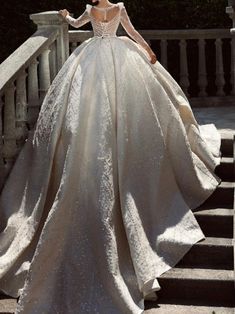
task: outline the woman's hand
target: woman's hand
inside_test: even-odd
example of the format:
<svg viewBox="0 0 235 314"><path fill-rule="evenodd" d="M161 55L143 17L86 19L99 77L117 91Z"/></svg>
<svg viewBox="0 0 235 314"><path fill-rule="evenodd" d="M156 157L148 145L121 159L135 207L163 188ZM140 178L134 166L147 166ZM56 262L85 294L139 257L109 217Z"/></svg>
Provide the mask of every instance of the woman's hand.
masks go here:
<svg viewBox="0 0 235 314"><path fill-rule="evenodd" d="M64 18L70 13L65 9L61 10L59 10L59 14L63 16Z"/></svg>

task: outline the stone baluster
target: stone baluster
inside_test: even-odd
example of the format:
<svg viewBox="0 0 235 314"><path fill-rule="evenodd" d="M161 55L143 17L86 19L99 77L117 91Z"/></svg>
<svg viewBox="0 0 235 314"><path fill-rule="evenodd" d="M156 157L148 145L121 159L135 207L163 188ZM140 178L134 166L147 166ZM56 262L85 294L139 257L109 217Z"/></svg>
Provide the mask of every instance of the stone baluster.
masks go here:
<svg viewBox="0 0 235 314"><path fill-rule="evenodd" d="M4 181L5 173L4 161L3 157L3 133L2 135L3 130L3 126L2 121L3 117L2 112L3 114L3 106L4 104L2 100L2 98L0 95L0 175L0 190L2 189Z"/></svg>
<svg viewBox="0 0 235 314"><path fill-rule="evenodd" d="M230 80L232 88L231 91L231 95L235 95L235 65L234 67L235 63L235 37L233 37L230 42L231 44L231 75Z"/></svg>
<svg viewBox="0 0 235 314"><path fill-rule="evenodd" d="M200 38L198 42L199 48L199 59L198 78L198 85L200 90L199 91L199 96L202 97L206 97L207 95L206 88L208 84L207 76L206 63L205 44L205 40L204 38Z"/></svg>
<svg viewBox="0 0 235 314"><path fill-rule="evenodd" d="M15 86L13 82L8 85L8 86L5 91L5 96L4 117L4 143L3 152L4 158L6 162L6 172L7 174L10 170L14 162L15 156L17 152L16 140L15 115Z"/></svg>
<svg viewBox="0 0 235 314"><path fill-rule="evenodd" d="M167 45L168 43L166 39L161 39L160 43L161 49L161 63L167 70L168 64L168 60Z"/></svg>
<svg viewBox="0 0 235 314"><path fill-rule="evenodd" d="M50 50L49 58L50 72L50 81L52 82L56 75L58 71L57 70L56 53L56 44L54 41L49 48Z"/></svg>
<svg viewBox="0 0 235 314"><path fill-rule="evenodd" d="M187 44L185 39L181 39L180 42L180 85L186 96L189 96L188 92L188 88L190 84L189 81L188 69L187 54Z"/></svg>
<svg viewBox="0 0 235 314"><path fill-rule="evenodd" d="M235 0L228 0L228 7L226 7L226 12L232 20L233 24L233 28L235 28Z"/></svg>
<svg viewBox="0 0 235 314"><path fill-rule="evenodd" d="M57 30L58 32L58 36L56 42L56 53L57 69L57 73L69 56L69 41L68 24L64 19L63 17L58 14L58 11L47 11L49 12L44 12L33 14L30 15L30 19L37 25L38 29L42 29L53 28Z"/></svg>
<svg viewBox="0 0 235 314"><path fill-rule="evenodd" d="M216 48L216 81L217 91L216 95L219 96L224 96L225 94L223 89L225 84L224 73L223 61L222 46L222 42L221 38L217 38L215 42Z"/></svg>
<svg viewBox="0 0 235 314"><path fill-rule="evenodd" d="M235 76L234 78L235 66L234 48L235 29L235 0L228 0L228 5L229 5L226 9L226 11L229 15L233 22L233 26L230 30L233 40L232 43L232 53L233 57L232 58L232 62L233 62L231 66L233 67L232 73L233 77L233 89L232 89L234 92ZM235 238L235 217L233 221L234 229L233 235ZM235 244L233 241L233 255L235 256ZM235 271L233 272L233 276L234 288L235 286ZM233 266L234 270L235 270L235 258L234 261Z"/></svg>
<svg viewBox="0 0 235 314"><path fill-rule="evenodd" d="M73 52L77 47L77 43L76 42L72 42L71 45L71 53L73 53Z"/></svg>
<svg viewBox="0 0 235 314"><path fill-rule="evenodd" d="M17 143L20 149L27 136L28 132L26 124L27 120L27 108L26 87L26 79L27 75L25 71L24 69L19 75L16 82L16 135Z"/></svg>
<svg viewBox="0 0 235 314"><path fill-rule="evenodd" d="M230 80L232 87L231 94L234 95L235 95L235 0L229 0L228 3L228 7L226 7L226 12L232 20L233 24L233 26L230 30L231 36L232 34L231 45L231 80Z"/></svg>
<svg viewBox="0 0 235 314"><path fill-rule="evenodd" d="M49 55L50 51L48 48L44 50L40 56L39 65L39 90L40 100L40 104L42 103L45 96L49 88L51 83L50 78L50 74Z"/></svg>
<svg viewBox="0 0 235 314"><path fill-rule="evenodd" d="M40 107L39 98L38 74L38 69L37 71L38 65L38 61L35 59L30 65L28 71L28 116L27 120L29 125L29 128L32 129L37 119L39 112Z"/></svg>

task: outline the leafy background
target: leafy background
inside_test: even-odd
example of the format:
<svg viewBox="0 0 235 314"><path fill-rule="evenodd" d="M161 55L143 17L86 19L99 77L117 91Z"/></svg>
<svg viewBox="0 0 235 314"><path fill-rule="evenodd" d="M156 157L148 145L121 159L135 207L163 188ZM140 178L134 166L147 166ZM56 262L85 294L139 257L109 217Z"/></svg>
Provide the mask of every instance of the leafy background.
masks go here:
<svg viewBox="0 0 235 314"><path fill-rule="evenodd" d="M227 0L145 0L124 0L125 5L132 22L137 30L140 29L176 29L199 28L230 28L232 23L225 11L227 4ZM79 16L84 10L86 3L93 3L88 0L82 0L78 1L72 0L52 0L48 1L42 0L35 1L29 0L23 0L19 1L11 0L1 2L0 25L0 63L8 56L31 35L35 32L36 27L29 18L29 14L51 10L57 10L66 8L73 13L75 17ZM89 22L80 29L90 29L91 26Z"/></svg>

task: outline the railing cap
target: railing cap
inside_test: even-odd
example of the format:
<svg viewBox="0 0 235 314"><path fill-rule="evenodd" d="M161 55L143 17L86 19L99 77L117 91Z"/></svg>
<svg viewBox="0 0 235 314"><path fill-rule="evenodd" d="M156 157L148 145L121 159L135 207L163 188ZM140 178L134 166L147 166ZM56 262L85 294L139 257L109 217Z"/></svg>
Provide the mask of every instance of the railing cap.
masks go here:
<svg viewBox="0 0 235 314"><path fill-rule="evenodd" d="M30 15L30 19L33 20L34 23L38 25L59 25L67 23L64 19L58 12L59 11L44 11L46 12L35 13Z"/></svg>

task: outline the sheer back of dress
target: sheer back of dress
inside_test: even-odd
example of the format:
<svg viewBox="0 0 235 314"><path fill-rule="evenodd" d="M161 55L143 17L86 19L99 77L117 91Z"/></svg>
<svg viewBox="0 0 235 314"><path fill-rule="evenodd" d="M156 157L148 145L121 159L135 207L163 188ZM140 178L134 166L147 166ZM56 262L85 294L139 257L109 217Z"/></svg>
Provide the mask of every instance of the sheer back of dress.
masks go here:
<svg viewBox="0 0 235 314"><path fill-rule="evenodd" d="M109 36L116 36L116 32L120 22L123 27L129 36L144 48L148 48L149 46L147 42L144 39L134 27L130 20L130 19L123 2L119 2L111 7L107 8L100 8L93 6L89 4L86 4L86 10L76 19L68 15L66 17L67 22L74 27L78 28L89 22L91 22L94 34L94 36L104 37ZM93 10L99 10L104 12L103 16L107 21L102 21L93 15ZM107 11L116 10L113 8L118 8L117 12L111 19L107 19L108 15L109 15Z"/></svg>
<svg viewBox="0 0 235 314"><path fill-rule="evenodd" d="M107 8L99 8L94 6L94 7L88 4L86 6L94 32L94 36L103 36L101 37L108 36L116 36L116 32L119 24L120 22L120 14L122 6L122 2L120 2L115 5L111 7ZM101 11L104 18L104 21L99 19L95 16L95 12L96 10ZM112 18L107 19L108 13L112 13L109 11L117 11L112 17ZM118 8L118 10L114 9Z"/></svg>

